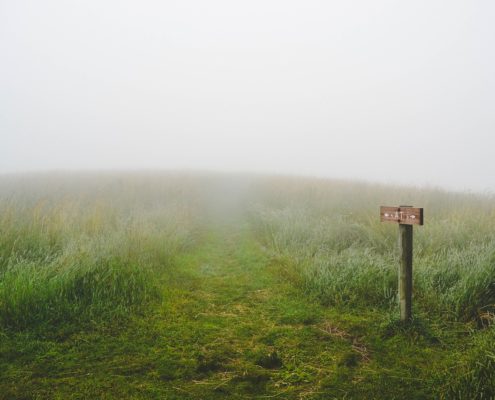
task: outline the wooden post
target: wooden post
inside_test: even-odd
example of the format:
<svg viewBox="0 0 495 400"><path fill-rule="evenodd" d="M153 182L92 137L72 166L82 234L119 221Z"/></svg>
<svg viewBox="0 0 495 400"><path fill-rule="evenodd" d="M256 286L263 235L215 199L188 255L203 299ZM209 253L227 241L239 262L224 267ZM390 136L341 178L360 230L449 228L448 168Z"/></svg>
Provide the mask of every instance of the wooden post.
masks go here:
<svg viewBox="0 0 495 400"><path fill-rule="evenodd" d="M398 279L399 302L400 312L400 317L401 321L407 321L411 320L412 314L412 280L413 243L413 225L399 224L399 243L400 259Z"/></svg>
<svg viewBox="0 0 495 400"><path fill-rule="evenodd" d="M412 317L412 300L413 278L412 272L413 256L413 225L423 225L423 209L410 206L391 207L389 206L380 206L380 216L382 222L395 222L399 224L399 244L400 258L398 278L398 296L401 321L410 321Z"/></svg>

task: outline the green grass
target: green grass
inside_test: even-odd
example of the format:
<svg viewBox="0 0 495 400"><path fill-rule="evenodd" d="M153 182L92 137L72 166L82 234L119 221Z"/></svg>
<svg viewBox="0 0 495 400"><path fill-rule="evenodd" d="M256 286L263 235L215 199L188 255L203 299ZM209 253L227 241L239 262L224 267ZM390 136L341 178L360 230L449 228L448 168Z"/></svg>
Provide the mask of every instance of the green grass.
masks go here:
<svg viewBox="0 0 495 400"><path fill-rule="evenodd" d="M326 211L322 197L325 188L324 184L312 198L290 202L282 208L271 206L256 207L251 215L253 225L262 241L277 256L286 260L287 268L293 269L299 277L297 284L303 287L308 293L315 294L326 304L371 305L385 308L395 304L395 294L397 290L396 266L397 262L397 226L380 223L376 216L378 204L371 208L369 198L363 196L362 189L354 188L352 209L345 203L330 206ZM494 205L491 198L461 196L455 203L446 192L437 201L445 202L445 207L439 210L426 208L426 225L415 229L415 297L417 306L448 318L466 321L475 320L480 322L488 314L495 312L495 219ZM328 193L330 203L334 194ZM430 196L441 195L433 191ZM414 197L405 193L401 197Z"/></svg>
<svg viewBox="0 0 495 400"><path fill-rule="evenodd" d="M452 399L495 397L494 310L495 212L492 197L449 193L436 190L416 190L327 181L298 179L152 173L148 174L11 177L0 182L0 398L18 399L219 399L279 398L288 399ZM378 205L405 203L426 207L426 226L415 228L415 318L409 326L399 322L395 302L396 280L396 227L378 222Z"/></svg>
<svg viewBox="0 0 495 400"><path fill-rule="evenodd" d="M165 202L159 208L141 203L117 205L112 202L104 203L99 197L82 200L73 193L65 193L58 199L36 198L35 191L32 196L0 201L0 324L5 328L15 331L39 329L51 329L54 325L65 324L85 320L120 318L160 297L161 291L156 277L173 262L174 257L193 243L195 237L189 210L179 206L173 201Z"/></svg>

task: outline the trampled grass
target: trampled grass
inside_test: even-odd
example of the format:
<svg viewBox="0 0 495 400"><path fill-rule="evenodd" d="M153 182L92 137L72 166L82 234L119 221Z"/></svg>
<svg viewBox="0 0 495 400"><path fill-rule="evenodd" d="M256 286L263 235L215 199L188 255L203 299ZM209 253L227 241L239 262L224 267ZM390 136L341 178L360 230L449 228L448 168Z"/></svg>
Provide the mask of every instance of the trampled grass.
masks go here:
<svg viewBox="0 0 495 400"><path fill-rule="evenodd" d="M58 174L1 177L0 186L0 398L259 398L272 397L301 399L360 398L491 398L495 396L494 334L495 288L495 198L490 196L313 179L176 173ZM399 324L396 303L397 279L397 226L379 222L378 206L405 204L425 207L425 226L414 228L414 322L409 326Z"/></svg>

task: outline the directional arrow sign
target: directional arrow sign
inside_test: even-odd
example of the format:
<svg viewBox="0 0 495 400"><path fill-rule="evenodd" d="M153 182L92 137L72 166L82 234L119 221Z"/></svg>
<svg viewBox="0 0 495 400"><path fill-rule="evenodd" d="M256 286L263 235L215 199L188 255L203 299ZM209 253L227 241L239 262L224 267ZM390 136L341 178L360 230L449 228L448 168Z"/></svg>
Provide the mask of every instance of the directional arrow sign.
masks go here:
<svg viewBox="0 0 495 400"><path fill-rule="evenodd" d="M400 224L413 225L423 225L423 208L405 207L396 207L380 206L380 216L382 222L395 222Z"/></svg>

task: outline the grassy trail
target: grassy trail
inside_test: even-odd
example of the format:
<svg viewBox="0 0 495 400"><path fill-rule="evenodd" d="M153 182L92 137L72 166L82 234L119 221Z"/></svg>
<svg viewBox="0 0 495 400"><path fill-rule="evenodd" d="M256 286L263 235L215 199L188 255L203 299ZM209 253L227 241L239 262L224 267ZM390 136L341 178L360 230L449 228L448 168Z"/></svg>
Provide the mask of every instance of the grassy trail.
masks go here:
<svg viewBox="0 0 495 400"><path fill-rule="evenodd" d="M318 399L345 398L428 398L422 388L429 387L428 375L420 366L423 362L433 366L440 360L441 346L423 338L398 336L381 337L384 315L368 310L364 315L344 313L320 305L298 291L285 279L283 265L270 259L247 229L226 225L212 230L201 246L193 252L180 257L174 267L163 274L164 300L143 315L136 316L124 327L97 327L91 331L72 333L56 332L52 337L43 339L21 335L1 337L1 361L0 398L120 399L125 398L187 399L248 398Z"/></svg>

